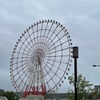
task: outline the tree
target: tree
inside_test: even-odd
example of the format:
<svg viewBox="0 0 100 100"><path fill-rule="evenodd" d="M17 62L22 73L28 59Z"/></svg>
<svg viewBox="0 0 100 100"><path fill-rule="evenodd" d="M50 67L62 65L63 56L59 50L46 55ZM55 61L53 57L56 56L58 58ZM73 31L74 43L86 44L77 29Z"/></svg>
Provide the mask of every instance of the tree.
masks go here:
<svg viewBox="0 0 100 100"><path fill-rule="evenodd" d="M5 91L1 92L0 91L0 96L4 96L9 100L19 100L17 94L13 93L15 92L10 91L4 92Z"/></svg>
<svg viewBox="0 0 100 100"><path fill-rule="evenodd" d="M0 96L3 96L4 94L4 90L0 90Z"/></svg>
<svg viewBox="0 0 100 100"><path fill-rule="evenodd" d="M80 73L77 77L77 90L78 96L78 100L85 100L88 94L93 94L94 95L95 94L96 95L95 91L93 87L93 84L90 84L90 81L87 81L85 76L84 78ZM73 89L70 89L68 92L68 96L69 100L74 100L74 94ZM71 86L73 87L75 82L74 79L74 75L70 76L69 75L68 79Z"/></svg>

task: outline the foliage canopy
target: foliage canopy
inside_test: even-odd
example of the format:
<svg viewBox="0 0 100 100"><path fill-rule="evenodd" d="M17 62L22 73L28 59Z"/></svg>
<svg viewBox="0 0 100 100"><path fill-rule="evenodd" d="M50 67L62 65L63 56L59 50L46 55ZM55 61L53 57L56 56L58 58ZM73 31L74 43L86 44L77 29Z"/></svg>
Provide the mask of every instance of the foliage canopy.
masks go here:
<svg viewBox="0 0 100 100"><path fill-rule="evenodd" d="M92 85L89 80L88 82L86 79L86 77L83 77L82 74L79 74L77 77L77 88L78 100L85 100L89 94L96 95L95 91L93 87L93 83ZM74 100L74 93L73 89L69 89L71 90L68 90L68 96L69 100ZM74 75L68 77L69 83L73 88L75 83L74 79Z"/></svg>

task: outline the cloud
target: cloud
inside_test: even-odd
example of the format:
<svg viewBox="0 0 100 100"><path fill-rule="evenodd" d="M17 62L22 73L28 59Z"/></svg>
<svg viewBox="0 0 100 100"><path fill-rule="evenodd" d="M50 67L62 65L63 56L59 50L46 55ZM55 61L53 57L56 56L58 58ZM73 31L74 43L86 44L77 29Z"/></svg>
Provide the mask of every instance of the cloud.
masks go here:
<svg viewBox="0 0 100 100"><path fill-rule="evenodd" d="M92 20L96 21L100 21L100 8L98 12L97 10L96 12L91 14L90 17Z"/></svg>
<svg viewBox="0 0 100 100"><path fill-rule="evenodd" d="M100 58L99 52L100 50L99 44L100 45L99 41L100 41L99 37L100 27L99 29L100 23L100 15L99 10L100 12L100 5L99 7L100 1L98 0L74 0L76 1L70 0L47 0L42 0L44 1L36 0L29 0L31 1L25 0L16 0L18 1L10 0L3 0L5 1L0 1L0 71L0 81L2 81L2 83L0 83L0 88L2 88L6 90L13 90L13 86L12 86L9 74L9 64L12 51L13 48L16 42L19 37L24 31L27 28L32 24L37 21L44 19L53 19L59 22L65 26L68 30L71 36L73 44L73 46L76 45L79 47L79 51L78 68L78 73L81 73L88 78L91 82L95 84L99 83L98 79L99 77L99 72L97 69L93 69L92 66L94 64L99 64ZM72 62L71 72L70 70L69 74L70 76L73 72L74 67ZM63 91L64 87L65 87L68 82L66 80L66 82L60 90L61 91ZM8 81L9 87L6 84Z"/></svg>

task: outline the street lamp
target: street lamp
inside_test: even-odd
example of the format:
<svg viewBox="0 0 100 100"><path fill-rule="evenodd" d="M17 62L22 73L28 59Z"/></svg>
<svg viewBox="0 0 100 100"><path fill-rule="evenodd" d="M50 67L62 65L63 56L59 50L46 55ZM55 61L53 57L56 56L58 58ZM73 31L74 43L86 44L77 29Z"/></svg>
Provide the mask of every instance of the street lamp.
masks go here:
<svg viewBox="0 0 100 100"><path fill-rule="evenodd" d="M99 91L97 92L100 93L100 85L96 86L94 86L98 88L95 90ZM93 67L100 67L100 65L93 65ZM98 96L99 96L99 95L98 94Z"/></svg>
<svg viewBox="0 0 100 100"><path fill-rule="evenodd" d="M93 67L100 67L100 65L93 65Z"/></svg>
<svg viewBox="0 0 100 100"><path fill-rule="evenodd" d="M78 47L74 46L76 47L73 47L73 52L74 64L74 74L75 84L74 89L75 87L75 100L77 100L77 64L78 52Z"/></svg>

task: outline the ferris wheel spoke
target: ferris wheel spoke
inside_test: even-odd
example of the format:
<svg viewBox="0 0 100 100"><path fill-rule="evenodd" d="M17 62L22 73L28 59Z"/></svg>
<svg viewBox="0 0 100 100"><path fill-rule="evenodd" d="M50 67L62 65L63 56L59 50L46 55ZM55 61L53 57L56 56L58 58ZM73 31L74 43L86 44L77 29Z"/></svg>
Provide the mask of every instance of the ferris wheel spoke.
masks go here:
<svg viewBox="0 0 100 100"><path fill-rule="evenodd" d="M16 54L20 55L24 55L28 58L30 58L31 55L24 53L18 52L13 53L15 54L18 55ZM18 58L18 57L17 56L17 58Z"/></svg>
<svg viewBox="0 0 100 100"><path fill-rule="evenodd" d="M12 53L18 53L19 55L19 53L23 54L24 53L20 52L20 50L23 50L25 52L26 51L28 56L31 52L26 50L25 47L24 49L21 47L17 46L18 49L19 47L19 51L14 52Z"/></svg>
<svg viewBox="0 0 100 100"><path fill-rule="evenodd" d="M23 70L22 69L18 71L17 72L16 74L14 74L14 77L16 77L16 75L18 75L22 71L23 72ZM23 68L24 70L26 67ZM17 69L18 70L18 69ZM24 72L25 73L25 72ZM26 75L26 74L25 74Z"/></svg>
<svg viewBox="0 0 100 100"><path fill-rule="evenodd" d="M17 81L22 77L18 77L18 79L14 82L17 83Z"/></svg>
<svg viewBox="0 0 100 100"><path fill-rule="evenodd" d="M64 70L52 64L47 61L47 63L48 63L52 66L56 68L58 71L58 69L62 71L63 73L64 71ZM50 68L49 67L49 69L50 69Z"/></svg>
<svg viewBox="0 0 100 100"><path fill-rule="evenodd" d="M47 57L66 57L71 55L55 55L53 56L44 56Z"/></svg>
<svg viewBox="0 0 100 100"><path fill-rule="evenodd" d="M55 44L61 40L66 34L64 34L64 35L54 42L54 43ZM53 46L53 44L51 45L50 46L51 48ZM61 45L61 44L60 43L60 45Z"/></svg>
<svg viewBox="0 0 100 100"><path fill-rule="evenodd" d="M53 76L55 76L56 75L60 80L60 76L58 76L52 69L52 68L51 69L45 62L44 64L46 65L45 70L47 66L48 69L49 67L49 71L46 70L48 75L51 70L54 74ZM54 66L54 65L48 62L48 64L52 65L52 67Z"/></svg>
<svg viewBox="0 0 100 100"><path fill-rule="evenodd" d="M56 84L53 79L54 78L49 75L51 74L48 74L50 78L50 80L48 80L46 84L48 85L50 91L50 87L49 82L51 82L51 80L55 87L56 85Z"/></svg>
<svg viewBox="0 0 100 100"><path fill-rule="evenodd" d="M35 48L39 49L37 48L42 48L42 51L46 51L46 49L43 44L44 43L39 43L41 42L37 43L37 47Z"/></svg>
<svg viewBox="0 0 100 100"><path fill-rule="evenodd" d="M46 82L45 85L46 83L50 91L50 86L48 82L47 81L46 76L45 78Z"/></svg>
<svg viewBox="0 0 100 100"><path fill-rule="evenodd" d="M46 85L47 83L49 87L50 88L49 81L50 83L52 79L54 86L56 86L56 84L53 79L53 77L56 75L54 75L52 78L48 72L48 76L51 78L47 81ZM56 74L60 81L61 78ZM50 90L50 89L49 89L49 90Z"/></svg>
<svg viewBox="0 0 100 100"><path fill-rule="evenodd" d="M43 37L46 33L48 25L48 20L47 22L44 29L42 30L44 30ZM43 42L44 38L44 36L42 39Z"/></svg>
<svg viewBox="0 0 100 100"><path fill-rule="evenodd" d="M45 42L45 45L42 41L42 44L40 44L44 51L46 51L45 54L49 49L49 48L47 44Z"/></svg>
<svg viewBox="0 0 100 100"><path fill-rule="evenodd" d="M14 65L25 62L31 59L25 59L27 60L19 61L18 61L14 63L11 64Z"/></svg>
<svg viewBox="0 0 100 100"><path fill-rule="evenodd" d="M54 20L53 23L51 25L49 30L48 31L46 36L48 36L50 34L50 30L51 31L54 24ZM50 40L46 38L45 37L45 42L47 40L48 41Z"/></svg>
<svg viewBox="0 0 100 100"><path fill-rule="evenodd" d="M53 36L53 40L52 38L53 41L57 36L59 41L59 39L58 35L62 32L63 29L62 29L57 33L56 34L54 38ZM52 42L49 42L50 45Z"/></svg>
<svg viewBox="0 0 100 100"><path fill-rule="evenodd" d="M46 72L44 76L45 78L46 76L49 72L46 68L47 67L48 68L47 64L43 63L45 64L44 69ZM45 66L46 66L46 67L45 68Z"/></svg>
<svg viewBox="0 0 100 100"><path fill-rule="evenodd" d="M44 35L40 37L44 37L46 39L41 41L41 42L46 44L48 47L49 42L48 44L49 41L52 42L54 41L50 38L47 38L49 37ZM48 43L47 41L48 39Z"/></svg>
<svg viewBox="0 0 100 100"><path fill-rule="evenodd" d="M30 34L29 30L28 29L28 34L30 38L30 40L33 46L33 40L31 35L33 34Z"/></svg>
<svg viewBox="0 0 100 100"><path fill-rule="evenodd" d="M49 37L49 38L53 38L52 37L59 25L59 23L52 32L50 36ZM48 41L47 40L47 42L48 42Z"/></svg>
<svg viewBox="0 0 100 100"><path fill-rule="evenodd" d="M25 59L26 58L27 59L32 57L23 57L19 56L21 57L13 57L13 59Z"/></svg>
<svg viewBox="0 0 100 100"><path fill-rule="evenodd" d="M46 48L43 46L46 45L41 42L39 42L39 47L43 49L45 52Z"/></svg>
<svg viewBox="0 0 100 100"><path fill-rule="evenodd" d="M14 76L14 78L17 74L18 76L20 72L24 72L22 71L26 68L25 67L23 68L18 71L18 70L17 68L17 72Z"/></svg>
<svg viewBox="0 0 100 100"><path fill-rule="evenodd" d="M28 44L29 44L30 48L26 45L26 47L28 47L31 52L32 50L31 51L32 46L28 40L29 36L29 33L27 38L26 35L25 37L26 31L24 31L23 37L24 37ZM24 45L26 44L21 41Z"/></svg>
<svg viewBox="0 0 100 100"><path fill-rule="evenodd" d="M47 54L48 55L53 54L58 52L62 52L63 50L67 50L65 49L59 49L61 50L56 50Z"/></svg>
<svg viewBox="0 0 100 100"><path fill-rule="evenodd" d="M23 43L21 44L28 48L31 53L33 51L28 47L29 46L24 43L26 42L19 41Z"/></svg>
<svg viewBox="0 0 100 100"><path fill-rule="evenodd" d="M58 63L62 63L66 65L67 63L68 65L68 63L61 61L53 60L48 58L48 59L45 60L56 62Z"/></svg>
<svg viewBox="0 0 100 100"><path fill-rule="evenodd" d="M31 25L32 32L31 36L32 34L33 40L32 38L33 44L35 42L36 44L36 39L34 38L35 36L36 31L35 33L34 28L36 26Z"/></svg>
<svg viewBox="0 0 100 100"><path fill-rule="evenodd" d="M38 41L38 22L36 26L37 26L37 43Z"/></svg>
<svg viewBox="0 0 100 100"><path fill-rule="evenodd" d="M43 28L43 23L41 23L40 35L40 42L41 40Z"/></svg>
<svg viewBox="0 0 100 100"><path fill-rule="evenodd" d="M28 63L26 62L24 63L19 66L14 68L12 71L19 69L19 68L24 66L25 68L24 64L25 65Z"/></svg>
<svg viewBox="0 0 100 100"><path fill-rule="evenodd" d="M26 82L24 79L25 82L23 83L25 83L22 89L22 91L24 91L26 87L25 87L27 84L29 77L27 77L26 78ZM27 70L27 76L28 76L29 72Z"/></svg>
<svg viewBox="0 0 100 100"><path fill-rule="evenodd" d="M23 80L25 79L25 75L23 79L22 80L20 76L23 76L25 72L24 72L19 76L21 80L21 81L18 86L19 88L23 82ZM19 79L19 78L15 81L17 82Z"/></svg>
<svg viewBox="0 0 100 100"><path fill-rule="evenodd" d="M48 50L48 47L49 46L40 44L40 46L44 52L45 54Z"/></svg>
<svg viewBox="0 0 100 100"><path fill-rule="evenodd" d="M54 80L53 79L52 77L51 79L53 83L55 87L56 85L56 84Z"/></svg>
<svg viewBox="0 0 100 100"><path fill-rule="evenodd" d="M56 46L56 48L57 48L64 44L68 42L68 40ZM54 48L55 50L55 47L51 48L50 50L51 52ZM66 48L69 49L69 47Z"/></svg>
<svg viewBox="0 0 100 100"><path fill-rule="evenodd" d="M49 73L51 73L49 72L53 70L52 69L47 66L49 65L46 65L45 70L47 73L48 77L50 77L49 81L46 82L48 83L49 82L52 77L51 77ZM47 71L46 67L48 67L49 69L49 71Z"/></svg>
<svg viewBox="0 0 100 100"><path fill-rule="evenodd" d="M68 48L65 48L58 50L51 52L45 55L48 55L53 54L59 52L63 52L63 51L68 49L70 47L66 47Z"/></svg>

